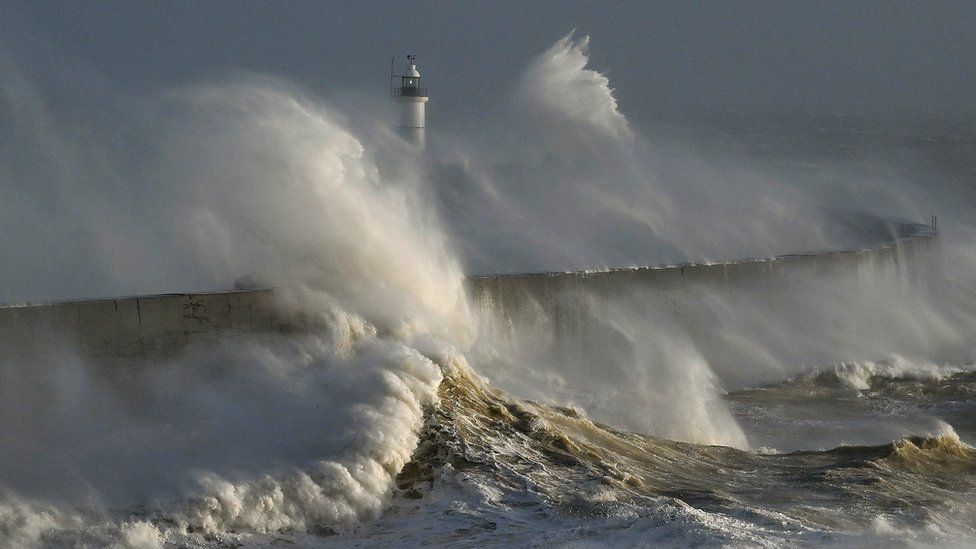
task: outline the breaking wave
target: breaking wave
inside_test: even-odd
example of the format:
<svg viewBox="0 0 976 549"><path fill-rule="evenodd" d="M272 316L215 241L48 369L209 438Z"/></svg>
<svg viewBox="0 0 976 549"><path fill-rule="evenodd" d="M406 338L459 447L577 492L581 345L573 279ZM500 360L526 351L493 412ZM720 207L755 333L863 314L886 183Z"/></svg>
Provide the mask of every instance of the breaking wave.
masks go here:
<svg viewBox="0 0 976 549"><path fill-rule="evenodd" d="M527 113L542 120L553 119L570 122L591 136L593 130L599 135L615 139L627 139L633 137L626 118L619 110L608 78L600 72L587 68L589 61L589 35L577 38L571 32L536 58L525 71L516 94L516 99Z"/></svg>
<svg viewBox="0 0 976 549"><path fill-rule="evenodd" d="M355 411L361 436L334 460L319 460L288 472L261 475L246 482L205 476L197 494L156 507L90 514L7 499L0 514L0 528L10 544L113 543L141 546L169 544L265 544L273 540L314 545L385 542L397 537L404 543L421 543L418 531L396 526L418 520L438 533L437 543L539 543L548 539L570 544L635 543L741 543L774 545L792 540L808 543L843 542L876 535L874 525L918 530L919 521L942 528L976 527L970 519L960 518L957 507L973 505L968 495L976 488L976 451L950 432L930 438L908 438L884 445L843 447L819 452L752 453L719 446L702 446L620 431L588 419L581 410L548 406L512 397L482 381L458 354L448 349L430 352L430 358L402 349L394 351L382 383L388 396ZM820 492L820 505L810 509L808 499L811 488ZM915 507L910 515L900 515L892 500ZM955 480L950 489L944 483L947 474ZM369 336L359 346L377 345ZM943 532L931 539L947 539Z"/></svg>
<svg viewBox="0 0 976 549"><path fill-rule="evenodd" d="M888 360L880 361L848 362L839 364L829 369L812 371L784 383L787 384L832 387L830 386L841 386L860 391L872 389L872 381L897 379L921 381L940 381L946 378L973 369L949 364L941 364L925 361L913 360L897 355Z"/></svg>
<svg viewBox="0 0 976 549"><path fill-rule="evenodd" d="M489 318L467 302L462 262L518 268L645 263L659 252L683 259L768 252L785 243L815 249L843 240L849 225L828 222L802 189L748 170L723 180L720 169L682 161L668 164L670 179L648 169L649 147L620 112L606 76L588 68L588 39L569 35L529 64L517 94L519 109L569 132L533 127L509 174L462 165L459 187L430 189L445 173L409 158L375 158L337 115L285 83L258 78L183 89L153 98L147 125L154 159L147 170L56 175L56 188L76 181L97 211L132 210L128 234L113 219L80 224L105 278L82 289L117 288L116 283L223 284L247 272L249 284L274 286L285 308L303 319L302 329L195 343L173 356L117 361L78 356L69 345L29 359L6 347L0 361L0 544L9 545L219 546L390 544L725 544L854 543L895 534L931 543L973 539L975 479L971 396L976 388L970 368L899 357L900 346L929 350L967 339L971 325L927 305L928 296L891 302L904 286L895 265L881 277L856 280L835 293L832 279L802 291L764 286L737 293L696 285L671 293L622 293L617 299L572 292L521 299L525 316ZM85 164L84 143L51 125L28 128L39 157L67 167ZM797 376L796 356L852 355L861 360ZM453 225L467 255L457 260L439 215ZM450 192L462 195L467 206L436 212L431 197L450 207ZM156 250L129 271L125 258L132 249ZM127 174L138 183L122 194L116 184ZM863 361L881 347L889 361ZM28 233L51 219L39 212ZM24 108L43 112L43 102L25 101ZM499 239L518 252L495 251Z"/></svg>
<svg viewBox="0 0 976 549"><path fill-rule="evenodd" d="M755 453L717 446L702 446L620 431L591 420L578 409L553 407L516 399L479 381L468 369L445 372L439 404L428 411L417 451L397 479L398 497L418 504L394 508L379 524L354 535L353 539L383 539L383 529L407 516L418 517L443 529L441 542L534 544L553 539L567 544L644 543L742 543L769 546L785 543L849 543L855 539L871 539L879 516L890 525L924 534L928 523L930 540L949 539L976 526L961 510L973 505L969 492L976 482L976 451L950 432L928 438L909 438L877 446L849 446L819 452ZM818 506L809 506L809 489L820 493ZM901 515L891 501L901 501L910 514ZM943 481L950 474L958 484L948 488ZM448 508L464 509L455 516Z"/></svg>
<svg viewBox="0 0 976 549"><path fill-rule="evenodd" d="M199 261L188 278L214 276L225 281L247 271L251 282L275 287L282 309L303 320L300 332L196 342L175 356L136 359L78 356L67 340L38 357L18 353L15 342L6 342L0 360L0 479L6 492L0 499L0 539L3 545L126 544L137 546L179 542L182 537L209 544L218 533L337 532L379 515L389 499L395 477L411 457L425 408L436 403L442 368L426 356L437 350L449 363L453 347L469 345L476 325L467 308L459 265L447 251L436 221L418 197L414 179L387 186L362 144L336 122L337 116L280 82L259 79L179 90L154 99L154 114L167 121L153 133L159 156L148 179L160 178L175 183L165 188L141 187L119 200L138 210L146 201L155 205L131 236L134 242L160 231L181 239ZM96 187L91 200L108 198Z"/></svg>

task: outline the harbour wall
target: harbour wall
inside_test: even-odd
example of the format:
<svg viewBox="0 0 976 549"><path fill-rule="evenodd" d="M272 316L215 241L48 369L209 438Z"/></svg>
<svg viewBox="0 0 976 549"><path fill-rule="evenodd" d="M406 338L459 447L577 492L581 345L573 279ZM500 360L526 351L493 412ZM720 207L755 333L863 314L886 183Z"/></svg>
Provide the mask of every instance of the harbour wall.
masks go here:
<svg viewBox="0 0 976 549"><path fill-rule="evenodd" d="M475 277L469 280L472 301L479 311L481 337L490 344L493 359L492 382L514 393L533 384L521 378L526 369L512 365L531 365L532 376L568 389L566 394L550 387L546 393L598 412L604 404L589 399L603 386L609 396L636 387L651 387L656 376L665 387L678 383L716 383L729 391L788 378L787 371L861 360L883 360L892 353L910 356L914 353L952 362L963 349L947 346L926 322L935 310L947 310L945 277L942 271L938 233L930 227L902 224L888 241L854 249L705 264L684 264L600 271ZM582 379L588 390L573 392Z"/></svg>
<svg viewBox="0 0 976 549"><path fill-rule="evenodd" d="M715 289L728 288L804 285L812 278L855 277L878 273L898 277L906 284L923 285L939 267L937 231L925 225L901 224L890 241L859 249L788 255L737 261L609 269L601 271L555 272L471 277L466 281L470 294L485 315L497 322L515 322L528 302L554 316L561 316L562 295L584 293L610 297L639 289L662 293L701 284ZM287 312L271 289L201 293L170 294L39 304L0 305L0 353L39 353L67 337L85 354L99 356L138 356L171 352L193 342L246 334L302 330L302 319Z"/></svg>
<svg viewBox="0 0 976 549"><path fill-rule="evenodd" d="M4 342L0 352L33 354L44 353L53 342L69 338L84 354L100 356L136 356L165 353L181 348L191 342L238 334L287 330L295 327L295 317L283 314L273 290L234 290L236 291L187 294L168 294L41 304L12 305L0 308L0 341Z"/></svg>
<svg viewBox="0 0 976 549"><path fill-rule="evenodd" d="M584 295L610 299L627 296L636 291L662 294L692 287L706 287L711 291L768 290L786 288L801 289L815 281L855 282L859 280L898 279L894 281L907 287L923 288L942 275L938 231L927 225L901 223L894 226L892 238L888 241L855 249L780 255L771 257L709 263L691 263L571 272L549 272L471 277L468 281L470 293L485 316L499 322L510 322L519 317L529 302L552 315L565 317L566 297Z"/></svg>

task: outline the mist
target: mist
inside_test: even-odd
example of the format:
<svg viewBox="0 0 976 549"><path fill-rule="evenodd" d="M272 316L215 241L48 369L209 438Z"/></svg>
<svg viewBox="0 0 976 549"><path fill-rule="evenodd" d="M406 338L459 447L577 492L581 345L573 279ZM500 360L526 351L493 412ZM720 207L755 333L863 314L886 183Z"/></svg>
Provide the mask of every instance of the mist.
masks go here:
<svg viewBox="0 0 976 549"><path fill-rule="evenodd" d="M175 355L140 358L91 356L78 352L70 334L31 334L48 343L38 353L25 352L13 332L5 336L0 364L4 503L0 507L0 535L12 544L71 543L158 545L173 532L340 530L379 515L392 488L394 476L410 458L425 409L435 403L444 368L467 368L457 350L471 344L477 323L468 310L460 270L431 207L420 200L418 171L394 142L386 164L397 163L404 177L384 181L364 145L342 126L343 118L286 81L252 76L168 90L139 98L101 97L82 131L53 119L42 98L24 79L6 96L17 121L7 131L34 154L5 156L5 183L17 191L21 176L38 184L9 205L18 215L6 244L24 268L9 271L7 291L34 299L75 298L91 293L164 291L194 285L228 290L240 277L276 289L284 309L303 318L306 331L194 343ZM53 255L73 270L54 269L43 280L31 274ZM116 520L117 510L139 509L125 521ZM121 144L113 140L119 133L135 137ZM133 101L143 106L136 115L127 108Z"/></svg>
<svg viewBox="0 0 976 549"><path fill-rule="evenodd" d="M310 67L291 58L276 70L259 54L243 72L215 53L212 65L159 73L131 65L131 51L98 57L104 39L64 38L87 44L90 60L49 73L36 63L58 57L54 44L27 53L23 45L0 48L0 213L5 271L0 298L9 303L117 295L230 289L237 282L275 289L287 309L308 318L309 332L205 344L125 370L79 354L67 339L36 360L11 352L2 362L4 458L0 483L9 493L0 512L0 532L25 544L72 534L87 523L92 544L134 536L133 546L195 532L343 531L382 514L397 475L416 448L425 411L436 405L442 377L468 369L515 396L580 409L580 415L657 437L749 449L755 447L724 399L728 391L775 382L847 361L892 361L903 372L938 370L944 362L972 364L973 293L972 196L963 177L932 169L930 159L897 141L866 150L845 142L826 152L795 138L790 119L659 116L662 103L730 104L746 113L796 107L795 90L755 88L787 65L785 59L751 78L704 94L664 71L619 71L599 54L603 38L563 27L540 42L465 60L488 68L466 85L444 82L444 108L431 112L432 149L420 159L396 136L356 76L301 78ZM469 301L463 279L473 274L590 270L694 261L705 262L868 246L891 239L896 221L925 221L933 211L943 216L945 268L933 267L932 284L915 289L894 264L849 281L813 278L791 286L722 290L696 285L667 296L633 291L611 299L592 293L558 295L582 320L571 340L545 305L526 299L524 318L507 326ZM805 105L828 111L842 104L864 111L968 112L968 95L947 103L922 92L849 99L837 82L812 87ZM887 118L812 117L817 120L887 136ZM868 432L826 443L880 443ZM657 106L636 107L641 93L664 97ZM836 77L853 85L866 78L853 69ZM753 130L780 144L772 156ZM143 509L121 521L113 512L135 506ZM902 22L914 9L901 5L892 16ZM19 22L39 15L16 5ZM165 50L176 59L189 54L172 44ZM443 58L434 53L421 61L435 68ZM898 429L928 429L927 419ZM637 72L671 83L650 85ZM47 33L62 25L46 19Z"/></svg>
<svg viewBox="0 0 976 549"><path fill-rule="evenodd" d="M9 301L42 300L172 291L228 289L238 280L277 289L288 304L311 313L330 308L352 311L398 339L435 335L467 349L475 339L481 322L464 297L463 274L574 270L733 259L864 246L891 239L893 220L925 220L924 212L939 211L937 200L920 185L924 164L910 164L917 172L881 173L869 169L899 149L873 151L868 165L839 157L815 158L799 144L794 158L770 159L745 149L736 150L712 128L693 126L683 136L647 134L629 122L608 77L590 66L590 37L569 33L527 61L493 123L432 151L426 161L412 157L388 128L380 110L346 113L293 83L261 75L241 75L144 94L94 93L63 112L13 62L5 62L9 143L4 180L20 203L10 202L8 254L18 258L5 286ZM516 393L564 404L583 398L599 419L672 438L748 446L742 435L715 440L731 421L720 401L723 391L784 378L805 369L847 359L878 360L893 352L920 357L946 344L945 356L964 356L967 311L932 311L923 331L915 321L897 321L921 306L901 297L898 288L872 291L871 282L815 297L783 295L789 307L770 308L763 293L719 297L705 287L681 306L724 327L716 335L703 328L675 330L669 311L638 295L629 300L640 307L594 301L589 314L597 334L616 333L631 344L622 356L608 348L606 359L623 377L597 378L579 374L599 359L569 360L566 350L515 353L480 371ZM681 400L702 413L701 421L684 423L663 413ZM641 406L626 398L607 406L625 384L644 386ZM656 392L645 381L665 372L679 376ZM495 357L497 343L482 333L480 348ZM661 342L641 350L640 339L657 332ZM955 267L972 263L948 244ZM949 269L950 277L965 276L965 269ZM660 408L653 416L638 410Z"/></svg>
<svg viewBox="0 0 976 549"><path fill-rule="evenodd" d="M435 157L431 171L442 214L467 271L479 274L592 270L689 262L717 262L792 253L866 248L893 239L897 222L926 220L926 211L951 212L964 207L951 191L966 183L927 167L923 158L904 155L904 142L861 152L841 140L839 152L818 150L805 141L778 144L779 157L764 156L744 133L740 147L713 127L692 126L689 133L670 139L636 130L622 111L607 77L589 67L589 37L569 34L528 63L510 100L511 115L497 117L488 135L466 150L457 144ZM933 362L971 362L970 330L975 319L971 285L968 220L948 214L955 233L943 237L943 255L930 258L921 284L895 262L854 275L813 274L780 285L771 281L733 290L701 284L661 294L650 289L618 290L613 298L575 288L538 295L527 287L517 312L486 319L488 350L474 362L496 384L520 395L554 404L579 406L595 419L668 438L750 447L721 400L723 392L770 383L846 361L908 361L923 370ZM772 131L761 120L751 122L776 139L795 138L788 124ZM844 129L860 122L870 132L891 130L857 119L828 120ZM868 432L863 439L841 434L832 443L878 443ZM934 422L926 417L918 423L928 430Z"/></svg>

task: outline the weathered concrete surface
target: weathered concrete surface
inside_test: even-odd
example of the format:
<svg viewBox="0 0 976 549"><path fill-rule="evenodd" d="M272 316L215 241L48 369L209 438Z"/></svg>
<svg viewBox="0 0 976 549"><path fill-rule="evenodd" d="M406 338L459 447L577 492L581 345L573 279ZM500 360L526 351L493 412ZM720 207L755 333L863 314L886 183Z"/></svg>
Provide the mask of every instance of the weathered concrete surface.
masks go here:
<svg viewBox="0 0 976 549"><path fill-rule="evenodd" d="M860 249L801 254L791 254L765 258L703 264L694 263L614 269L599 271L551 272L473 277L467 281L471 295L484 313L497 320L517 318L527 302L532 301L554 316L564 313L566 296L583 294L611 298L626 295L636 290L661 293L697 285L716 290L724 289L802 287L814 279L884 277L898 276L904 283L920 285L941 272L937 231L927 225L901 224L896 226L895 236L891 241Z"/></svg>
<svg viewBox="0 0 976 549"><path fill-rule="evenodd" d="M71 338L85 354L109 356L136 356L166 352L195 341L243 333L295 330L301 321L283 311L273 290L236 290L227 292L156 295L57 303L0 306L0 353L40 352L57 341ZM613 296L639 288L664 293L671 289L702 283L715 288L726 286L761 288L769 284L803 285L809 276L850 275L893 273L909 282L923 281L938 264L937 231L925 225L899 225L895 240L863 249L782 256L709 264L689 264L573 272L471 277L467 282L471 294L482 310L499 320L531 301L549 309L554 296L577 292Z"/></svg>
<svg viewBox="0 0 976 549"><path fill-rule="evenodd" d="M190 294L170 294L46 304L31 304L0 307L0 334L5 352L41 352L56 339L71 338L86 354L133 356L162 352L183 346L193 340L234 333L263 332L290 328L289 321L280 313L272 290L246 290L238 291Z"/></svg>

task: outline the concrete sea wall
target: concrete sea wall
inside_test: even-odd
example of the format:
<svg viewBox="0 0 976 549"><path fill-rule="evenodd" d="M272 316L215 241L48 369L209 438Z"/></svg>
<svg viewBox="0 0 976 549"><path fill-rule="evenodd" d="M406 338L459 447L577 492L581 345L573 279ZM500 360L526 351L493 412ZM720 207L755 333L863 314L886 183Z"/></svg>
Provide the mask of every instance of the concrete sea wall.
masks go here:
<svg viewBox="0 0 976 549"><path fill-rule="evenodd" d="M225 292L157 295L43 304L6 305L0 308L0 353L41 352L55 340L70 337L85 354L108 356L133 356L169 352L194 341L247 333L285 331L300 328L300 321L283 311L273 290L238 290ZM482 310L495 319L514 318L516 312L528 301L553 309L555 296L569 292L585 292L596 295L614 296L638 288L661 292L703 283L712 287L751 286L760 288L768 284L801 284L810 276L857 276L877 271L895 272L909 283L922 283L938 265L938 233L927 225L898 225L895 237L889 242L866 248L706 264L688 264L589 271L471 277L468 281L469 291Z"/></svg>
<svg viewBox="0 0 976 549"><path fill-rule="evenodd" d="M287 329L290 322L280 313L273 290L244 290L224 292L189 294L169 294L42 304L13 305L0 308L0 337L5 352L41 353L52 341L67 337L76 342L85 354L135 356L165 352L182 347L192 341L237 333L262 332Z"/></svg>
<svg viewBox="0 0 976 549"><path fill-rule="evenodd" d="M565 307L565 296L585 294L598 297L612 298L627 295L636 290L658 293L665 293L698 285L717 290L801 287L815 280L848 280L873 276L898 277L900 282L916 286L924 286L934 277L941 275L938 232L927 225L902 224L895 226L895 234L890 241L857 249L786 255L764 258L712 263L694 263L614 269L600 271L552 272L472 277L468 282L472 297L486 316L499 320L517 318L527 302L531 301L549 313L556 314Z"/></svg>
<svg viewBox="0 0 976 549"><path fill-rule="evenodd" d="M589 387L605 387L609 396L632 387L651 387L660 375L664 387L679 383L706 383L695 375L715 375L718 383L726 389L750 387L786 377L785 367L828 365L850 360L880 360L892 353L919 353L952 360L925 332L924 318L946 300L937 232L924 226L902 226L888 242L856 249L707 264L688 264L600 271L478 277L469 280L472 299L480 312L480 330L499 358L492 379L499 387L518 392L525 370L508 364L531 364L532 375L560 387L576 387L579 379ZM592 393L571 391L559 397L597 411L604 405L591 399Z"/></svg>

